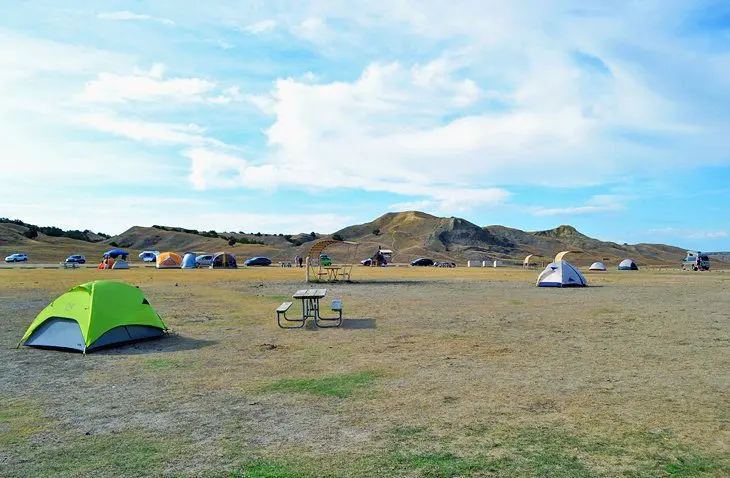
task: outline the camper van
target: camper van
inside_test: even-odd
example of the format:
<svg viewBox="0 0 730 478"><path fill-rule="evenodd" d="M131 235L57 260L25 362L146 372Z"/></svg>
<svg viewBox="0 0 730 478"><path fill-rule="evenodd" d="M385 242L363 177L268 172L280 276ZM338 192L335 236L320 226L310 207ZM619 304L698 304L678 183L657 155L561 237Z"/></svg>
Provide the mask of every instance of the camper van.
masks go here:
<svg viewBox="0 0 730 478"><path fill-rule="evenodd" d="M687 251L687 255L682 261L682 270L703 271L709 271L711 266L709 256L698 251Z"/></svg>

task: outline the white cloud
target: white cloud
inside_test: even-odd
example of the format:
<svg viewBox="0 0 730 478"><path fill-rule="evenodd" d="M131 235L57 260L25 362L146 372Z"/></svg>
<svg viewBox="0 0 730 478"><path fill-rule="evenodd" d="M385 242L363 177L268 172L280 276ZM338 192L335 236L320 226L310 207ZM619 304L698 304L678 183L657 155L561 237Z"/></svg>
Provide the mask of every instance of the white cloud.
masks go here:
<svg viewBox="0 0 730 478"><path fill-rule="evenodd" d="M179 123L164 123L150 122L135 118L120 118L114 114L102 113L79 114L75 119L79 124L99 131L145 143L167 145L202 145L206 144L221 147L228 147L224 142L203 135L206 129L194 123L183 124Z"/></svg>
<svg viewBox="0 0 730 478"><path fill-rule="evenodd" d="M590 214L615 211L620 211L626 209L624 202L625 198L613 195L597 195L590 199L585 205L554 208L532 208L532 214L538 216L554 216L558 215L567 216Z"/></svg>
<svg viewBox="0 0 730 478"><path fill-rule="evenodd" d="M170 25L175 25L175 22L167 18L159 18L144 14L140 14L125 10L125 11L104 12L97 15L97 18L104 20L129 21L154 21Z"/></svg>
<svg viewBox="0 0 730 478"><path fill-rule="evenodd" d="M138 69L131 75L127 76L108 73L99 73L96 79L86 83L81 99L91 102L115 102L138 101L152 102L159 101L202 101L205 95L215 90L217 86L214 82L199 78L178 78L164 79L164 65L156 64L148 71L142 71Z"/></svg>
<svg viewBox="0 0 730 478"><path fill-rule="evenodd" d="M88 228L110 234L118 234L133 226L151 226L155 224L171 225L201 230L229 231L242 229L248 232L277 233L295 233L315 231L322 233L330 233L352 224L352 216L327 213L282 213L271 214L245 210L245 203L235 211L213 212L222 209L215 202L208 200L152 195L106 197L100 195L90 202L85 195L68 195L45 199L43 203L31 197L13 199L2 203L16 216L30 223L42 225L55 225L63 228L84 230ZM159 212L173 208L184 210L186 214L171 216ZM83 214L79 214L79 202L84 202ZM139 176L134 170L125 174ZM4 199L1 190L0 199Z"/></svg>
<svg viewBox="0 0 730 478"><path fill-rule="evenodd" d="M244 31L245 31L251 34L260 34L265 32L270 31L277 27L278 24L276 20L268 19L269 20L264 20L248 25L244 27Z"/></svg>
<svg viewBox="0 0 730 478"><path fill-rule="evenodd" d="M730 232L723 230L711 230L693 229L670 227L663 228L654 228L647 231L649 235L657 236L666 236L678 238L702 240L713 239L722 239L730 237Z"/></svg>

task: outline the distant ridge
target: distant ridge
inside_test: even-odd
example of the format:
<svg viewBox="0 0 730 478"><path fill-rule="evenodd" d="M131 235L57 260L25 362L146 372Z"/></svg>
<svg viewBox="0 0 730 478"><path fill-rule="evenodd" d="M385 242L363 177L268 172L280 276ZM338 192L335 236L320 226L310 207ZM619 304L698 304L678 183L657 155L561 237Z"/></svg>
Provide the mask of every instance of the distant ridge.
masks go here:
<svg viewBox="0 0 730 478"><path fill-rule="evenodd" d="M499 225L479 226L465 219L456 217L439 217L419 211L389 212L369 222L348 226L330 235L323 235L312 232L293 235L232 232L198 231L171 226L133 227L118 235L107 239L94 234L92 243L67 237L50 237L39 230L36 238L28 238L29 226L24 223L0 223L0 253L27 252L35 257L39 255L57 260L65 253L85 253L97 255L105 248L121 247L134 252L148 249L157 250L208 252L227 250L241 256L263 255L276 260L291 260L294 256L306 253L312 241L318 238L335 236L359 242L362 258L368 257L379 247L394 250L394 262L408 262L417 257L429 257L439 260L497 260L521 262L527 254L542 256L541 262L551 260L558 251L575 250L583 253L570 256L570 261L579 264L601 260L610 263L629 257L641 264L677 264L685 255L685 249L661 244L637 244L633 245L602 241L586 236L570 225L561 225L553 229L530 232ZM716 253L713 259L730 261L730 253Z"/></svg>

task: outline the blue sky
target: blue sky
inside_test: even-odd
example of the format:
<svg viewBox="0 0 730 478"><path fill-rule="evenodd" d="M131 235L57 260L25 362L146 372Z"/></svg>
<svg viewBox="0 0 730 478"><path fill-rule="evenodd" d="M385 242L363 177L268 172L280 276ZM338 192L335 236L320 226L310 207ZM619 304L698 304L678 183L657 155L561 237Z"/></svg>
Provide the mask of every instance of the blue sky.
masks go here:
<svg viewBox="0 0 730 478"><path fill-rule="evenodd" d="M36 223L117 233L133 225L165 224L205 229L275 232L328 232L393 211L416 209L443 216L460 216L480 225L498 224L536 231L567 223L594 237L621 242L660 242L704 250L730 250L730 135L730 3L717 1L626 1L588 2L569 0L484 1L229 1L20 2L0 6L0 141L6 181L0 192L0 214Z"/></svg>

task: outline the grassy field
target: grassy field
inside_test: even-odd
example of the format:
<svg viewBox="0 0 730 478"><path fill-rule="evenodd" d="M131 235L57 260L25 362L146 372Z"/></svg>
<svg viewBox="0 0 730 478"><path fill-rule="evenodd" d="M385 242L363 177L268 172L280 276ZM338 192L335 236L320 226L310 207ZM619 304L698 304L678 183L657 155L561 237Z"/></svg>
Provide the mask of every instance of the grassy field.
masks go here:
<svg viewBox="0 0 730 478"><path fill-rule="evenodd" d="M654 477L728 476L730 423L730 273L640 272L589 274L590 287L578 290L550 290L533 287L537 272L512 269L355 269L355 283L328 285L327 299L342 298L346 320L340 329L281 330L276 326L274 309L304 283L302 270L270 268L227 271L197 270L186 271L0 270L0 476L47 476L416 477L497 476L589 477L593 476ZM36 314L70 286L102 277L140 286L172 331L168 338L100 351L88 355L14 347Z"/></svg>

